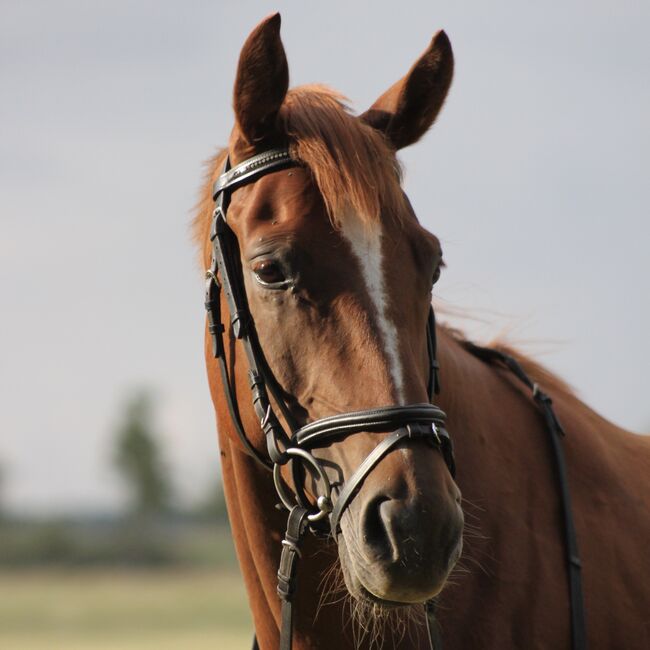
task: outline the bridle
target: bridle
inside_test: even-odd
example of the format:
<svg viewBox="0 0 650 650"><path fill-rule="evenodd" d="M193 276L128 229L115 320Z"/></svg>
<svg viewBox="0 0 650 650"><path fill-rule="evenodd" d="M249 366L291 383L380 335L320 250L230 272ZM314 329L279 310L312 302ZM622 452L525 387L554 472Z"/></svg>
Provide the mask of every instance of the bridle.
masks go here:
<svg viewBox="0 0 650 650"><path fill-rule="evenodd" d="M289 512L278 573L278 593L282 602L282 619L280 650L290 650L292 642L292 603L300 541L307 528L317 535L339 538L341 518L369 474L386 455L398 446L420 439L440 451L451 474L456 475L452 441L445 427L445 412L431 403L389 406L344 413L322 418L300 426L293 415L280 386L265 359L248 305L241 267L237 238L227 223L226 216L232 193L238 188L272 172L299 165L286 147L264 151L232 167L227 155L221 174L213 185L214 208L210 233L212 248L211 266L206 273L206 293L205 304L214 357L218 360L226 401L235 430L245 450L261 465L271 471L279 499ZM230 314L231 335L242 342L249 365L248 379L254 408L266 441L267 458L254 447L244 429L225 354L221 301L223 289ZM332 485L322 463L312 454L313 450L360 432L387 433L343 485ZM429 365L428 393L430 402L440 389L436 356L435 314L430 308L426 330ZM498 359L517 374L509 362L513 362L528 383L533 385L515 360L499 352L474 346L469 350L487 360L496 360L487 354L500 355ZM434 602L425 603L431 648L441 648L434 615ZM556 424L553 434L561 430L550 405L550 399L535 388L535 400L550 412L546 424ZM314 503L308 497L304 486L307 473L316 478L321 490ZM290 490L282 478L280 469L289 463L295 491ZM562 503L567 507L572 531L573 527L565 478ZM275 403L289 428L287 433L276 412ZM574 542L571 556L577 559L577 546Z"/></svg>

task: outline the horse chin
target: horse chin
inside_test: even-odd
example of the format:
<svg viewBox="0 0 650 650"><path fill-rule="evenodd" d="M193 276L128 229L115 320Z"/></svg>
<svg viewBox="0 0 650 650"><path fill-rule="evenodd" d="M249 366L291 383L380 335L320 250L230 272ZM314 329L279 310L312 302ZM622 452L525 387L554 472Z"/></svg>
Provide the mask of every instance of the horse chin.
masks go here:
<svg viewBox="0 0 650 650"><path fill-rule="evenodd" d="M355 551L350 551L342 534L339 539L339 558L345 585L350 595L359 602L389 610L423 603L435 597L443 590L448 577L460 556L462 548L462 535L458 541L444 567L437 571L433 570L426 572L428 575L426 580L409 581L405 584L390 578L390 571L379 562L370 563L354 561Z"/></svg>

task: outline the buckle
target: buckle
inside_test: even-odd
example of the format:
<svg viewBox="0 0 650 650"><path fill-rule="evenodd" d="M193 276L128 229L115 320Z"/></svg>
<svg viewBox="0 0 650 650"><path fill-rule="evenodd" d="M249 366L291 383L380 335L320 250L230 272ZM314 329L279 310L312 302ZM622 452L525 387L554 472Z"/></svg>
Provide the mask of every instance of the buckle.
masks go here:
<svg viewBox="0 0 650 650"><path fill-rule="evenodd" d="M332 502L330 497L332 490L330 482L324 469L314 456L305 450L298 447L291 447L286 449L284 453L291 460L299 460L314 470L324 487L324 494L318 495L316 503L316 507L313 512L307 513L307 520L312 523L322 520L330 514L333 508ZM279 464L275 464L273 470L273 479L277 493L284 506L291 511L295 506L295 496L289 494L282 481Z"/></svg>
<svg viewBox="0 0 650 650"><path fill-rule="evenodd" d="M436 425L435 422L431 422L431 431L435 439L436 443L438 446L442 446L442 441L441 439Z"/></svg>

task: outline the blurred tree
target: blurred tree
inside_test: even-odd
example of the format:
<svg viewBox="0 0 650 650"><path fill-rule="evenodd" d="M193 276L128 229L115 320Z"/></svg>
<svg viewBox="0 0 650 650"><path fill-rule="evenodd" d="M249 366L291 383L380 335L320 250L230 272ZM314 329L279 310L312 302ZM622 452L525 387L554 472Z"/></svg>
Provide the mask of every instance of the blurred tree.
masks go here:
<svg viewBox="0 0 650 650"><path fill-rule="evenodd" d="M169 510L172 493L169 475L164 463L158 440L154 430L151 395L145 391L141 391L130 399L126 405L123 420L116 433L116 445L115 464L128 485L131 497L133 514L140 517L161 514Z"/></svg>

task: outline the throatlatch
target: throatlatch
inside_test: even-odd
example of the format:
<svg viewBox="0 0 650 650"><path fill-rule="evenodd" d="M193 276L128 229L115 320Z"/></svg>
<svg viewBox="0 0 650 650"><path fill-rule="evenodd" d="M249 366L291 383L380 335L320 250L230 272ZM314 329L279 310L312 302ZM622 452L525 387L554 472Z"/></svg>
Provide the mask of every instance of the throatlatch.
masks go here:
<svg viewBox="0 0 650 650"><path fill-rule="evenodd" d="M341 518L369 474L384 457L399 445L415 440L423 440L440 450L451 474L455 476L455 464L451 439L445 427L445 412L431 403L384 407L340 414L315 420L300 427L286 402L284 393L268 365L260 345L246 297L237 238L226 222L226 215L232 192L266 174L299 164L286 149L271 149L250 158L232 168L227 157L222 172L213 187L214 210L211 228L212 258L210 267L206 272L205 304L213 354L218 361L227 404L235 430L244 448L261 465L272 472L279 499L289 512L278 573L278 594L282 603L282 618L280 650L292 650L292 602L301 539L308 528L317 535L338 537ZM231 335L242 341L249 365L249 382L254 408L266 441L267 456L254 447L244 429L225 354L221 299L222 289L225 295L230 316ZM387 433L335 495L322 463L310 452L359 432ZM561 447L558 440L555 446L563 500L571 569L571 589L574 635L573 650L585 649L578 558ZM427 321L427 346L430 369L428 384L429 400L440 390L436 352L435 315L431 307ZM503 354L469 345L470 352L487 360L499 359L528 385L534 386L520 368L516 369ZM538 390L534 397L542 408L554 442L561 430L547 398ZM434 613L434 602L424 603L431 648L440 650L441 644ZM320 491L314 504L305 492L302 468L316 478ZM281 475L281 467L291 463L294 489L289 489ZM274 409L275 403L291 432L286 431Z"/></svg>

